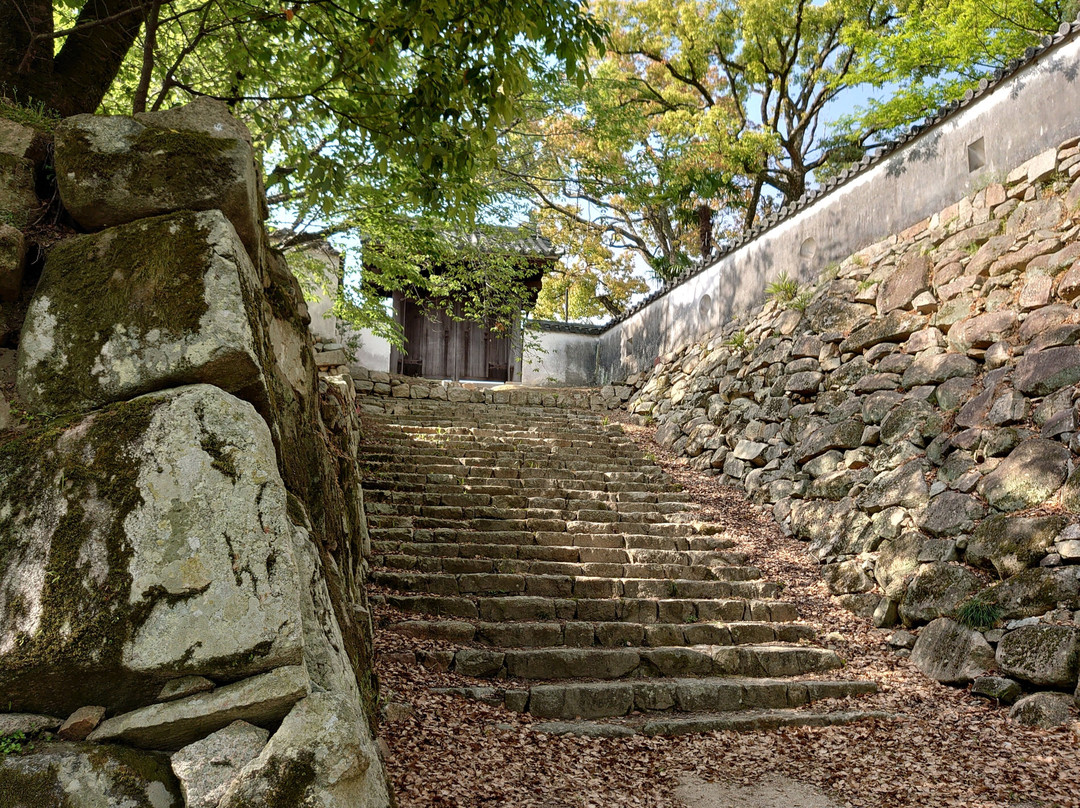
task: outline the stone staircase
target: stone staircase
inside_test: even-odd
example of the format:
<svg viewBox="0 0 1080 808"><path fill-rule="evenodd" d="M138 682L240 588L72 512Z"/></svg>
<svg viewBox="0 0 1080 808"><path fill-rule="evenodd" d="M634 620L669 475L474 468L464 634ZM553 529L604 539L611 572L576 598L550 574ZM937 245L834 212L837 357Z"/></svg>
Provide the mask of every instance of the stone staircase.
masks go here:
<svg viewBox="0 0 1080 808"><path fill-rule="evenodd" d="M468 677L491 680L493 685L456 688L457 692L557 722L540 729L602 735L652 734L847 722L870 713L809 708L814 701L874 692L875 683L828 677L844 663L833 651L814 645L815 629L799 621L795 605L782 599L782 585L766 580L718 527L695 520L693 503L621 430L599 414L540 406L448 402L370 397L359 399L365 419L365 440L360 449L373 551L372 601L411 617L390 622L382 629L422 640L439 640L450 645L437 665Z"/></svg>

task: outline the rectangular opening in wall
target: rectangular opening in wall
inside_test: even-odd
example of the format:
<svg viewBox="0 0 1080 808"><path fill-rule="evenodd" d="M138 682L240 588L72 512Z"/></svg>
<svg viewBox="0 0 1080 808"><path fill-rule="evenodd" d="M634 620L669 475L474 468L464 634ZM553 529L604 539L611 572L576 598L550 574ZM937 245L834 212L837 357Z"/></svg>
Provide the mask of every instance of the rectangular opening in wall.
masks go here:
<svg viewBox="0 0 1080 808"><path fill-rule="evenodd" d="M980 138L967 145L967 158L969 173L977 170L985 166L986 162L984 138Z"/></svg>

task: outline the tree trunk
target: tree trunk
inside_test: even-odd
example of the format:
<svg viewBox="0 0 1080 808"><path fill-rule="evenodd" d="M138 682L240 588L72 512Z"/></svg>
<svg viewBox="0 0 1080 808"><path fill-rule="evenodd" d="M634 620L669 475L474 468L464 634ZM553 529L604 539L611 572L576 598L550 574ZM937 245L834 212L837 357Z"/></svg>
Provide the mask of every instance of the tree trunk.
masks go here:
<svg viewBox="0 0 1080 808"><path fill-rule="evenodd" d="M52 0L3 0L0 4L0 92L20 102L34 101L63 116L95 111L114 81L124 59L139 33L146 11L144 0L85 0L72 33L67 35L59 52L53 58Z"/></svg>

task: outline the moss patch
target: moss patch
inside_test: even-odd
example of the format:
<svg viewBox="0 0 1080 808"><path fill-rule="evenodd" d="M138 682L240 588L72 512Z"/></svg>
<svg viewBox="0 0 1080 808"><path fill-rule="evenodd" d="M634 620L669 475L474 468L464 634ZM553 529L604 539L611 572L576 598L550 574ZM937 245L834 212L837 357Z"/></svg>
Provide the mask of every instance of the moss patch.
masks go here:
<svg viewBox="0 0 1080 808"><path fill-rule="evenodd" d="M66 354L66 364L53 355L35 369L35 378L53 409L62 411L87 402L97 402L102 396L90 373L103 347L117 329L123 329L128 338L143 341L155 330L160 341L174 340L195 331L208 308L204 291L204 276L212 256L209 228L199 222L195 213L187 212L143 220L98 234L73 238L59 244L50 253L37 292L37 298L49 300L49 311L57 320L55 341L58 351Z"/></svg>
<svg viewBox="0 0 1080 808"><path fill-rule="evenodd" d="M34 632L17 634L15 648L0 658L0 695L7 704L39 710L69 701L78 706L86 688L103 686L88 673L118 671L123 648L136 631L147 610L143 602L134 606L129 602L132 582L128 568L132 550L123 529L124 518L143 501L136 484L140 461L134 448L147 429L159 400L141 400L113 406L83 420L65 419L0 445L0 500L13 506L0 518L0 569L19 563L35 540L46 547L40 621ZM26 614L25 596L12 592L5 609Z"/></svg>
<svg viewBox="0 0 1080 808"><path fill-rule="evenodd" d="M184 189L195 189L205 194L207 189L220 188L223 178L232 177L235 158L229 154L244 144L232 139L214 137L206 133L146 127L138 134L127 151L104 153L97 150L90 139L81 132L67 132L64 136L64 147L57 153L57 173L66 175L72 173L82 181L97 180L123 190L126 195L144 199L159 198L170 193L183 195ZM165 204L158 210L173 207Z"/></svg>

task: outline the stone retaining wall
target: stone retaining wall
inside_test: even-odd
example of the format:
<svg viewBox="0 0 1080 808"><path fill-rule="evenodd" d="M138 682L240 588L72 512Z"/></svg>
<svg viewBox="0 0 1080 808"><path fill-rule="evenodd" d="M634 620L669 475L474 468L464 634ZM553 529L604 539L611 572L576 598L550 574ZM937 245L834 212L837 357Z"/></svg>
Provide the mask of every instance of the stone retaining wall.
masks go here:
<svg viewBox="0 0 1080 808"><path fill-rule="evenodd" d="M46 137L18 124L0 120L0 157L26 169L0 174L0 201L18 200L17 226L0 226L0 312L6 343L0 351L0 710L0 738L33 751L0 756L0 803L7 805L115 805L192 808L313 805L381 808L391 802L373 734L375 702L370 620L363 585L368 545L356 453L360 435L351 378L317 371L302 293L280 256L267 248L264 198L248 132L220 104L201 100L179 110L128 117L77 116L59 123L53 152ZM48 180L54 169L61 209L47 210ZM43 225L47 215L73 227Z"/></svg>
<svg viewBox="0 0 1080 808"><path fill-rule="evenodd" d="M966 683L994 673L1010 677L1027 689L1075 690L1080 639L1080 428L1080 138L1072 138L940 212L827 268L815 286L782 294L694 343L658 358L650 373L626 381L636 390L627 409L656 422L658 439L705 472L744 489L819 558L828 588L845 606L882 626L924 627L913 652L917 665L943 681Z"/></svg>

